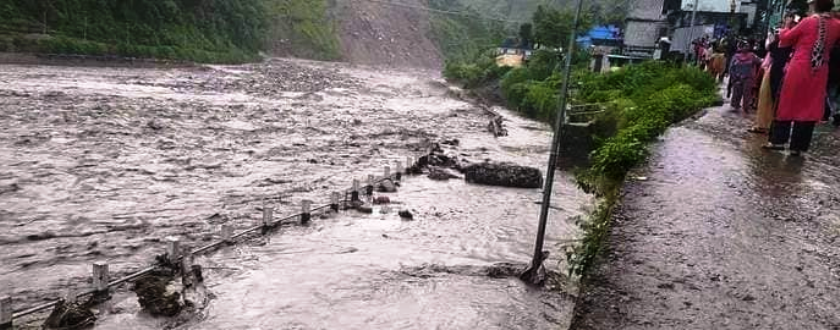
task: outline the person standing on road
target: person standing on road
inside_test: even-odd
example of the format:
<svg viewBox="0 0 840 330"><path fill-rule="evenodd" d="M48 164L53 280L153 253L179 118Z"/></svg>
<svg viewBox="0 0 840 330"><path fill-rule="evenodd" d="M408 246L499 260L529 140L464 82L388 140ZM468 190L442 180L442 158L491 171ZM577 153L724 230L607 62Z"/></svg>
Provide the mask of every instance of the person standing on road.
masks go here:
<svg viewBox="0 0 840 330"><path fill-rule="evenodd" d="M809 149L815 125L823 118L826 96L826 88L817 86L828 86L828 67L830 51L840 38L840 22L829 15L833 5L833 0L811 0L810 3L815 14L803 20L793 28L793 19L787 18L785 28L780 33L780 47L793 46L794 53L784 78L779 104L770 139L765 149L783 150L786 143L790 142L789 148L792 156L798 156Z"/></svg>
<svg viewBox="0 0 840 330"><path fill-rule="evenodd" d="M758 96L757 114L756 117L755 124L749 131L753 133L765 134L768 133L774 118L775 103L772 96L771 79L771 71L773 59L771 54L767 53L762 64L763 72L763 76L761 80ZM777 44L772 35L768 39L769 44L768 49L772 47L775 42Z"/></svg>
<svg viewBox="0 0 840 330"><path fill-rule="evenodd" d="M713 47L714 51L710 59L709 67L709 71L715 78L718 82L722 82L723 80L726 69L725 67L726 63L726 59L724 54L721 50L719 45L715 47Z"/></svg>
<svg viewBox="0 0 840 330"><path fill-rule="evenodd" d="M732 86L732 91L731 106L736 110L744 109L743 111L748 112L752 104L753 94L752 96L754 82L756 73L756 67L761 64L761 59L754 54L746 43L742 43L739 47L739 50L732 61L729 71L730 75L730 83Z"/></svg>

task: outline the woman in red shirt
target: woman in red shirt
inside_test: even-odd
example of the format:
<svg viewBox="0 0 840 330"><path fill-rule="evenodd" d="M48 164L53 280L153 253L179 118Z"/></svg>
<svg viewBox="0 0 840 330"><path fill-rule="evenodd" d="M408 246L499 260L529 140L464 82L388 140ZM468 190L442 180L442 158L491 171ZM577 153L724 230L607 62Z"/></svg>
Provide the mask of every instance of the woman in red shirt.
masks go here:
<svg viewBox="0 0 840 330"><path fill-rule="evenodd" d="M803 20L793 28L793 19L787 18L785 29L780 31L780 47L794 47L794 53L784 78L781 94L769 144L765 148L783 151L785 143L790 142L789 148L792 155L797 156L809 149L815 124L823 118L826 95L826 89L814 86L827 86L829 69L829 53L840 38L840 22L829 15L833 5L833 0L812 0L810 2L815 14Z"/></svg>

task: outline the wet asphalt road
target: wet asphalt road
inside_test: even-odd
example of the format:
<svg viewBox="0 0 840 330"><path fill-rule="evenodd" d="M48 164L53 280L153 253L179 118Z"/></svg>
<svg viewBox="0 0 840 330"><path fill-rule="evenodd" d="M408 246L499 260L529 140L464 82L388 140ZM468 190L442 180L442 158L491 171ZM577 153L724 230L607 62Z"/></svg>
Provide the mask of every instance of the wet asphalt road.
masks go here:
<svg viewBox="0 0 840 330"><path fill-rule="evenodd" d="M578 307L574 329L840 329L840 201L840 133L830 127L819 128L814 152L804 160L760 149L766 138L745 133L751 121L725 107L711 109L704 117L669 130L658 144L653 145L650 161L631 175L609 239L609 249L585 284L585 293Z"/></svg>

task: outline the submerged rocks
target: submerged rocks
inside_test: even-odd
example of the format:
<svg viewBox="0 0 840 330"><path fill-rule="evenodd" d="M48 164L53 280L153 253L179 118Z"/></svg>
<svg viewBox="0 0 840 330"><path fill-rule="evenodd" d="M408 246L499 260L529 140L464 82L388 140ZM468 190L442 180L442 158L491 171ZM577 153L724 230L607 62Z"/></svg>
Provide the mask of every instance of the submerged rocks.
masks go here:
<svg viewBox="0 0 840 330"><path fill-rule="evenodd" d="M451 179L460 179L461 177L451 172L450 170L443 168L432 166L429 169L428 178L433 180L440 181L445 181Z"/></svg>
<svg viewBox="0 0 840 330"><path fill-rule="evenodd" d="M180 291L180 283L174 282L174 277L160 273L145 276L136 281L131 290L137 294L139 304L143 309L153 316L161 316L170 317L178 315L184 309L184 303Z"/></svg>
<svg viewBox="0 0 840 330"><path fill-rule="evenodd" d="M467 182L487 185L508 187L525 188L538 188L542 187L543 179L542 173L539 169L506 163L482 163L468 166L464 168L465 178Z"/></svg>
<svg viewBox="0 0 840 330"><path fill-rule="evenodd" d="M398 215L402 218L406 220L413 220L413 215L410 211L406 210L402 210L398 212Z"/></svg>
<svg viewBox="0 0 840 330"><path fill-rule="evenodd" d="M57 303L43 325L42 329L59 329L64 330L85 329L90 327L94 324L96 317L86 304L82 304L77 302L69 303L62 300Z"/></svg>
<svg viewBox="0 0 840 330"><path fill-rule="evenodd" d="M377 189L379 192L392 193L397 191L397 188L395 183L391 180L384 180L378 184Z"/></svg>

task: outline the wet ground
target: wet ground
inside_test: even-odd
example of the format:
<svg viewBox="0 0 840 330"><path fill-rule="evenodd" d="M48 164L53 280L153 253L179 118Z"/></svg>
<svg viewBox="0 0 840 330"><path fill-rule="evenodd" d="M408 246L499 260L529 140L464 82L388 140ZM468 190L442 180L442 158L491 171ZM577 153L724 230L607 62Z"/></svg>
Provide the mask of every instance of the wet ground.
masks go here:
<svg viewBox="0 0 840 330"><path fill-rule="evenodd" d="M496 140L485 128L489 117L480 108L448 96L448 89L434 74L426 72L393 72L334 64L276 60L247 66L186 68L169 70L22 66L0 65L0 220L0 294L12 295L16 309L87 287L91 262L107 260L115 277L142 267L163 251L162 237L179 235L189 248L217 239L220 225L228 223L240 230L259 223L263 201L268 201L278 216L297 213L302 199L325 203L330 192L350 187L352 179L382 173L382 166L422 154L432 140L459 139L459 145L449 150L471 161L496 160L543 167L548 158L549 128L504 112L510 136ZM254 239L197 261L206 267L211 300L200 315L177 321L147 318L124 286L101 312L98 329L150 329L179 327L194 329L429 329L467 329L479 325L486 329L552 329L566 324L573 304L564 293L528 288L507 272L486 277L488 272L508 269L495 264L528 262L535 234L540 190L471 186L460 180L438 182L414 176L391 199L398 202L391 211L365 215L350 212L314 221L310 227L288 226L270 237ZM591 199L576 189L569 175L559 175L547 246L554 252L577 232L571 221ZM398 209L412 209L415 221L403 221L394 213ZM553 254L549 267L563 269L561 253Z"/></svg>
<svg viewBox="0 0 840 330"><path fill-rule="evenodd" d="M725 107L712 109L700 119L669 130L660 143L653 145L650 161L631 176L609 240L609 252L603 257L586 284L573 329L840 329L840 315L840 219L840 132L830 127L819 128L814 152L802 159L760 149L766 138L745 133L750 121Z"/></svg>

